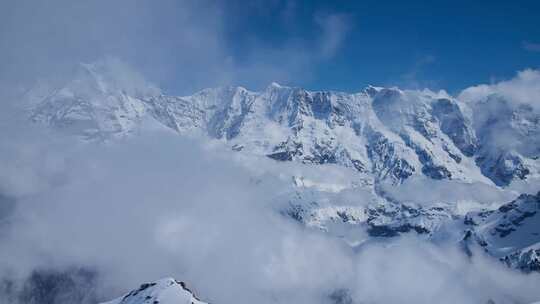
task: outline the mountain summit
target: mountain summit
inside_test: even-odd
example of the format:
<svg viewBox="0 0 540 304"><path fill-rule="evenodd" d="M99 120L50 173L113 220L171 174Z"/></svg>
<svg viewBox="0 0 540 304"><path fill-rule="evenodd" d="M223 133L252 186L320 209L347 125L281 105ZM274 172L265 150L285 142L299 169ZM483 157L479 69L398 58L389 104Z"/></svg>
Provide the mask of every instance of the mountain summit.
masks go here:
<svg viewBox="0 0 540 304"><path fill-rule="evenodd" d="M102 304L141 304L145 303L152 304L207 304L197 298L189 288L187 288L185 283L171 278L165 278L154 282L142 284L139 288L132 291L122 297Z"/></svg>

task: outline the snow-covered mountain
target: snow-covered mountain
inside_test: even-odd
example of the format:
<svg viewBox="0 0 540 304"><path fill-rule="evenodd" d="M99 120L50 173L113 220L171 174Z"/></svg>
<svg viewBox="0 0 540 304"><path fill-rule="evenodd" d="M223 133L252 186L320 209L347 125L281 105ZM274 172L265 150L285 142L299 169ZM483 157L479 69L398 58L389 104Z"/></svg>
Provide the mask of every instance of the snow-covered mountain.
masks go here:
<svg viewBox="0 0 540 304"><path fill-rule="evenodd" d="M180 304L207 304L202 301L187 287L185 283L171 278L165 278L154 282L141 284L139 288L133 290L122 297L102 304Z"/></svg>
<svg viewBox="0 0 540 304"><path fill-rule="evenodd" d="M386 186L399 186L410 180L438 181L470 186L481 185L496 191L503 191L513 183L534 183L540 176L540 111L536 108L512 102L495 93L479 99L457 99L442 91L406 90L370 86L354 94L326 91L311 91L272 83L263 91L253 92L241 87L226 87L203 90L190 96L171 96L133 76L126 78L108 63L82 64L75 74L62 85L53 87L43 84L25 93L26 110L31 120L89 141L106 141L134 135L147 128L161 128L183 135L199 134L221 142L232 150L244 155L264 156L282 164L300 164L319 169L323 176L330 166L347 172L343 181L321 181L316 178L290 173L292 189L281 192L274 200L282 202L279 212L309 227L329 232L356 246L373 237L392 237L405 233L413 232L435 241L442 238L469 244L470 238L510 266L524 270L538 270L540 235L538 218L539 196L522 195L513 202L500 206L503 202L484 205L473 202L474 209L462 211L455 201L445 202L435 200L426 205L399 199L386 192Z"/></svg>
<svg viewBox="0 0 540 304"><path fill-rule="evenodd" d="M472 212L466 215L464 222L470 228L466 233L465 239L473 239L489 253L505 262L508 266L519 269L527 272L540 270L540 192L535 195L529 195L525 194L521 195L515 200L502 206L495 210L485 210L478 212Z"/></svg>
<svg viewBox="0 0 540 304"><path fill-rule="evenodd" d="M294 161L311 164L337 164L354 170L379 182L401 183L412 176L425 176L431 179L489 183L505 186L516 180L522 180L538 175L540 148L540 113L521 107L515 110L499 97L493 96L475 103L460 101L443 92L401 90L397 88L368 87L358 93L315 92L272 84L260 92L252 92L239 86L204 90L190 96L168 96L148 84L126 88L125 81L117 80L107 64L82 64L77 73L62 86L45 90L41 87L27 94L27 100L32 100L29 111L31 119L87 139L107 139L136 133L144 123L150 121L180 133L200 132L210 137L224 141L234 150L266 156L279 161ZM513 140L512 144L499 144L501 140L501 129Z"/></svg>
<svg viewBox="0 0 540 304"><path fill-rule="evenodd" d="M117 75L125 73L118 72L114 62L104 61L93 64L81 64L68 81L61 85L52 85L42 82L24 95L26 106L30 108L31 119L61 130L66 133L76 135L85 138L102 139L127 135L135 130L147 111L147 106L141 101L160 93L158 89L148 86L141 81L133 81L131 76L126 79ZM138 75L133 72L128 75Z"/></svg>

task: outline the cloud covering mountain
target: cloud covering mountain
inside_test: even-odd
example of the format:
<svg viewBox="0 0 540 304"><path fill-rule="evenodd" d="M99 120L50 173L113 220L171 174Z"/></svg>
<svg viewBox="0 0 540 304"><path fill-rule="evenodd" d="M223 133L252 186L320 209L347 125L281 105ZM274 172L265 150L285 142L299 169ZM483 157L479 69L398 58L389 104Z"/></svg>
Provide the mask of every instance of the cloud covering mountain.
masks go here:
<svg viewBox="0 0 540 304"><path fill-rule="evenodd" d="M80 65L71 78L58 87L43 81L25 92L9 112L2 113L0 190L2 207L0 241L6 249L1 252L2 298L12 302L35 303L46 296L52 303L91 303L113 299L146 281L170 276L190 282L203 302L342 303L356 302L397 303L405 298L412 303L474 303L490 301L527 303L540 299L537 289L540 277L535 271L528 275L519 273L520 265L534 265L534 253L540 241L537 235L537 152L538 112L495 89L476 98L453 97L443 92L401 90L397 88L369 87L359 93L315 92L272 84L259 93L238 87L208 89L189 96L168 96L117 60L109 59L102 62ZM494 127L518 134L514 146L492 144ZM490 229L512 223L510 238L491 239ZM504 107L490 113L488 100L498 100ZM516 79L492 87L523 82L523 72ZM525 260L515 259L515 254L527 253ZM517 238L523 242L504 243Z"/></svg>
<svg viewBox="0 0 540 304"><path fill-rule="evenodd" d="M70 1L1 0L0 5L0 304L96 304L315 303L328 304L443 303L528 304L540 302L540 76L537 40L540 35L540 5L533 1L519 3L425 2L254 0Z"/></svg>

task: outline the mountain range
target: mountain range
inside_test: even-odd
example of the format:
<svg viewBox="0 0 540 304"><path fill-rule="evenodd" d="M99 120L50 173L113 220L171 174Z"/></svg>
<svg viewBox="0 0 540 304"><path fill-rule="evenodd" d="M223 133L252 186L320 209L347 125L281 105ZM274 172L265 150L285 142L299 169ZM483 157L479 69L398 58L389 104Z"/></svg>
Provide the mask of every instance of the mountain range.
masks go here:
<svg viewBox="0 0 540 304"><path fill-rule="evenodd" d="M278 213L306 227L339 237L357 250L372 241L413 233L435 243L450 240L471 255L475 247L510 267L525 272L540 272L540 192L536 193L540 179L540 110L528 104L518 103L498 93L472 97L464 94L454 97L444 91L404 90L393 87L368 86L356 93L313 91L273 83L259 93L240 87L223 87L203 90L189 96L172 96L145 82L127 80L119 76L104 61L91 64L81 64L75 73L60 85L39 84L24 94L24 110L29 120L90 144L101 144L135 136L149 129L158 129L184 136L202 137L215 142L244 157L263 157L283 168L300 166L312 168L317 174L282 171L290 180L290 188L275 197ZM171 303L201 303L185 285L171 278L145 285L108 304ZM438 199L448 193L475 190L494 193L495 201L476 200L473 196L452 194L449 199ZM341 170L347 173L345 180L320 179L329 170ZM419 195L405 195L403 189L407 189ZM419 202L416 196L424 196L427 201Z"/></svg>

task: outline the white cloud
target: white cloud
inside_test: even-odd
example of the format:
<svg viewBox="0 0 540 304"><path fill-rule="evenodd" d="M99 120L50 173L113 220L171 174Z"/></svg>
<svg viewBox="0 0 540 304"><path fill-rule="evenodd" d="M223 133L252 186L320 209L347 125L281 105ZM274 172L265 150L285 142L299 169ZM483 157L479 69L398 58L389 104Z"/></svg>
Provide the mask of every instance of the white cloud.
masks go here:
<svg viewBox="0 0 540 304"><path fill-rule="evenodd" d="M2 186L9 177L16 180L27 171L35 172L36 182L23 191L9 193L15 198L17 207L0 234L0 273L23 276L33 269L45 267L61 270L76 264L98 270L100 291L104 296L112 298L144 282L166 276L172 276L189 282L203 298L213 303L328 303L328 297L336 289L347 289L356 303L402 303L404 298L411 303L483 303L492 298L496 303L507 300L531 302L540 298L537 287L540 282L539 274L526 276L509 271L496 261L491 262L480 253L471 261L452 244L430 245L412 236L387 242L372 242L355 251L339 239L315 231L307 230L278 214L280 203L273 200L277 190L290 186L290 180L284 181L264 172L278 169L264 167L274 162L257 162L257 174L265 178L254 184L252 177L254 172L233 160L241 161L216 147L202 148L199 142L186 140L172 135L151 132L140 137L107 145L74 145L68 139L62 149L51 149L47 136L33 138L33 145L42 147L40 155L22 153L0 154L0 163L17 163L22 171L13 171L1 180ZM39 161L44 155L53 155L63 160L63 165L50 167ZM11 146L14 151L25 150L25 144L16 143ZM17 128L13 128L5 134L19 138ZM3 139L1 144L11 144Z"/></svg>
<svg viewBox="0 0 540 304"><path fill-rule="evenodd" d="M448 206L456 206L460 202L470 201L475 203L478 208L495 207L514 199L517 194L483 183L466 183L457 181L441 180L435 180L423 177L413 177L408 179L401 185L396 187L383 185L383 187L388 194L396 200L402 202L432 206L434 202L439 203L448 204Z"/></svg>
<svg viewBox="0 0 540 304"><path fill-rule="evenodd" d="M320 36L307 39L292 39L285 35L278 43L269 44L265 36L254 35L248 31L240 31L231 36L229 22L246 16L275 13L275 21L278 27L289 28L293 32L301 26L298 21L299 8L294 1L280 2L258 2L238 8L225 2L183 0L147 1L134 1L122 0L113 2L102 0L81 3L65 0L55 0L44 2L23 0L0 2L0 83L9 83L8 87L39 78L65 78L73 66L81 62L92 62L104 56L117 57L140 70L148 79L162 88L176 94L190 94L203 88L234 84L260 89L273 81L284 83L308 79L312 68L318 62L332 57L342 45L350 26L350 20L343 14L320 14L313 20L315 28L320 28ZM242 41L242 51L238 52L238 41Z"/></svg>
<svg viewBox="0 0 540 304"><path fill-rule="evenodd" d="M320 35L320 40L317 42L320 46L321 55L325 58L333 57L342 46L351 27L350 17L348 15L335 13L331 14L317 13L315 16L315 20L321 31Z"/></svg>
<svg viewBox="0 0 540 304"><path fill-rule="evenodd" d="M470 87L464 90L459 94L458 98L467 102L473 102L482 100L491 95L498 95L504 98L508 101L515 104L526 104L538 109L540 106L540 70L527 69L517 73L516 77L510 80L504 81L489 85L485 84Z"/></svg>

